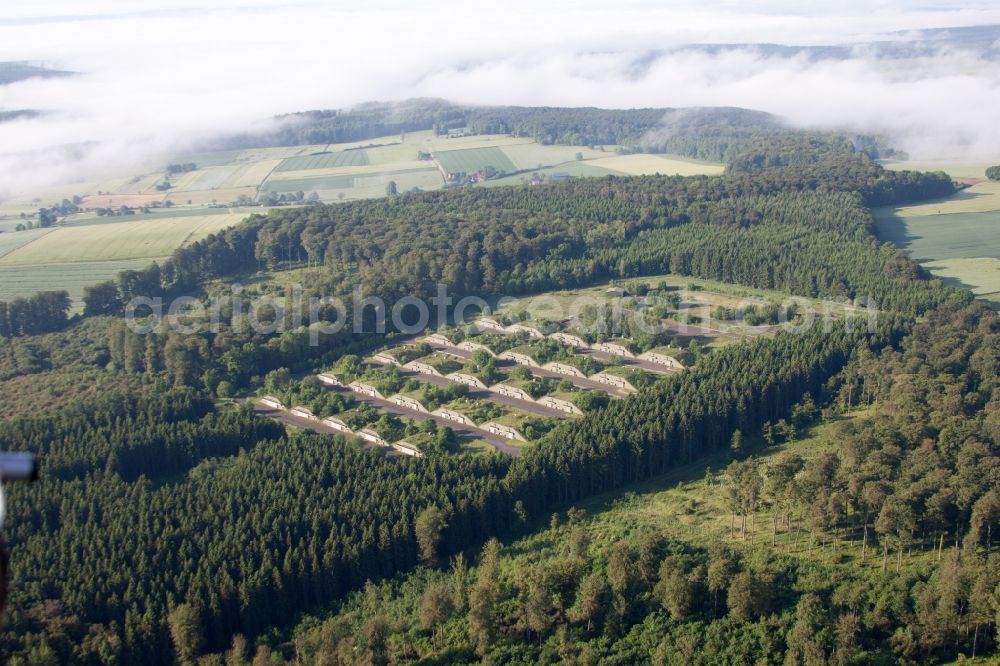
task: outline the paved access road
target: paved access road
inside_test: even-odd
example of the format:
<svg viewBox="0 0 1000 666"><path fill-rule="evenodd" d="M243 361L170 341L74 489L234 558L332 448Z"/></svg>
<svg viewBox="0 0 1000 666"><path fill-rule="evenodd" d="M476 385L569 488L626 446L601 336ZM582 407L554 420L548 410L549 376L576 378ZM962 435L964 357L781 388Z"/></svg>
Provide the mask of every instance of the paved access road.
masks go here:
<svg viewBox="0 0 1000 666"><path fill-rule="evenodd" d="M528 369L536 377L570 381L574 386L587 390L603 391L612 397L621 399L628 397L632 393L599 382L588 378L582 378L565 375L539 367L523 366ZM472 352L455 347L428 343L435 349L464 360L471 360ZM515 362L508 360L502 360L498 358L496 362L498 367L510 368L518 366ZM657 366L663 372L663 367Z"/></svg>
<svg viewBox="0 0 1000 666"><path fill-rule="evenodd" d="M511 444L507 440L479 428L460 424L437 416L406 409L388 401L361 395L347 389L328 387L332 390L345 391L357 400L365 402L382 411L399 416L404 416L418 421L432 420L441 426L450 427L458 436L485 440L502 452L513 457L520 455L521 449ZM365 448L384 449L384 447L352 437L317 420L297 416L288 411L270 408L255 403L254 408L255 413L301 429L307 429L318 433L339 436L360 441Z"/></svg>

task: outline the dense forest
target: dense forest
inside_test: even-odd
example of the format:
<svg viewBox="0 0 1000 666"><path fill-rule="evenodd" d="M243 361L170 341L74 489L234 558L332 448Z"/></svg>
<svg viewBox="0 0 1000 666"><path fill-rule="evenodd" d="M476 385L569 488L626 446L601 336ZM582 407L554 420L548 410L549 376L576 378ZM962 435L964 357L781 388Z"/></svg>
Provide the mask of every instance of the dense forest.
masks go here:
<svg viewBox="0 0 1000 666"><path fill-rule="evenodd" d="M880 434L868 447L898 452L871 476L896 523L873 519L871 541L897 548L909 523L899 504L914 494L904 453L930 460L923 447L940 440L949 450L932 463L958 479L944 525L923 526L964 542L971 558L990 542L989 484L961 481L970 457L981 471L996 457L996 316L971 305L971 295L929 278L907 257L873 238L870 206L945 195L954 189L947 175L885 171L843 139L802 133L787 140L757 134L745 140L723 176L584 179L536 187L467 188L273 212L179 250L169 259L87 290L85 315L64 330L37 335L20 328L0 343L0 381L30 383L53 376L118 378L106 395L0 421L0 448L38 451L47 462L40 483L11 489L8 534L16 583L0 648L10 663L175 663L255 642L275 646L298 613L328 608L354 589L423 564L431 567L580 501L741 446L787 430L807 394L834 403L882 405L914 388L912 405L886 415L911 414L912 423L891 446L895 423L857 426ZM519 457L432 455L397 460L333 437L287 431L227 399L262 388L269 373L310 373L378 345L389 336L341 332L310 343L311 331L293 321L266 334L227 325L187 336L163 329L137 336L119 317L133 296L211 295L226 291L227 281L251 278L253 293L285 294L285 286L265 276L293 268L309 294L347 295L355 282L388 301L399 295L429 295L442 282L457 296L513 294L670 272L813 296L874 300L880 316L871 329L840 321L797 334L784 332L712 351L687 372L654 382L630 399L611 402L552 430ZM486 590L467 635L455 635L457 649L486 652L497 636L531 654L554 636L581 629L581 621L540 623L524 635L494 622L494 602L516 615L519 600ZM387 654L373 646L393 629L368 616L365 641L347 662L385 663ZM690 616L715 631L728 650L739 650L740 633L726 640L721 609L693 603ZM901 613L866 633L865 649L886 651L885 636L909 624ZM660 621L638 600L634 616L616 621L617 632L635 623ZM700 567L695 554L666 576L673 581ZM734 576L753 597L758 579L742 568ZM545 112L523 118L512 112L510 122L544 124ZM947 655L943 648L915 643L914 654ZM950 330L943 322L956 322L948 342L920 344ZM920 361L932 352L946 358L939 367ZM748 611L732 620L754 622L765 613ZM605 623L586 618L588 632L605 631ZM915 323L917 317L942 317L935 327ZM633 648L646 660L663 636L651 646ZM990 623L983 621L983 647L992 640ZM242 663L244 647L229 662Z"/></svg>
<svg viewBox="0 0 1000 666"><path fill-rule="evenodd" d="M804 165L815 159L817 153L854 149L874 157L898 154L876 136L794 130L774 115L745 109L721 107L689 108L646 108L621 110L593 108L490 106L464 106L437 99L415 99L394 103L370 103L343 110L318 110L278 117L279 129L270 133L230 137L220 148L360 142L415 131L430 130L443 135L453 131L477 134L505 134L531 138L542 144L591 145L617 145L629 150L673 153L699 159L730 163L739 168L796 164Z"/></svg>
<svg viewBox="0 0 1000 666"><path fill-rule="evenodd" d="M227 652L228 663L249 663L253 657L308 664L352 664L360 651L371 662L445 661L449 663L738 664L753 662L796 664L938 663L963 655L988 654L995 648L1000 561L991 550L1000 513L1000 420L997 363L1000 352L1000 317L982 305L941 308L894 347L875 354L861 350L821 388L822 411L809 395L752 446L733 442L733 461L720 473L707 472L704 481L684 484L700 501L743 517L727 531L709 514L704 530L679 530L642 496L620 496L605 515L590 519L579 509L553 515L548 528L525 526L508 548L493 540L481 548L352 595L325 619L310 618L281 640L251 649L240 636ZM781 451L783 445L823 420L839 445L835 450L805 454ZM692 498L681 513L698 513Z"/></svg>

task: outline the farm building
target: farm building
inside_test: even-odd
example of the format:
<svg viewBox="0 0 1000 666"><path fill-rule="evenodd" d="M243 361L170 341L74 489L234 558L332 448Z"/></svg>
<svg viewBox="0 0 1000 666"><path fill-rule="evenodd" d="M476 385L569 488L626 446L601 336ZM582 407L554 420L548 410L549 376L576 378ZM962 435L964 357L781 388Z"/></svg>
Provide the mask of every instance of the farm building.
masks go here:
<svg viewBox="0 0 1000 666"><path fill-rule="evenodd" d="M346 434L349 434L353 432L349 426L341 419L334 417L328 417L323 420L323 424L333 429Z"/></svg>
<svg viewBox="0 0 1000 666"><path fill-rule="evenodd" d="M610 342L602 342L594 345L593 348L601 352L626 358L635 358L635 354L622 344Z"/></svg>
<svg viewBox="0 0 1000 666"><path fill-rule="evenodd" d="M547 337L563 344L577 348L588 348L591 346L584 340L577 336L563 332L554 332Z"/></svg>
<svg viewBox="0 0 1000 666"><path fill-rule="evenodd" d="M259 403L264 406L273 409L278 409L282 410L286 409L285 405L278 399L272 396L268 395L260 399Z"/></svg>
<svg viewBox="0 0 1000 666"><path fill-rule="evenodd" d="M380 446L389 446L385 439L374 430L369 428L365 428L357 432L357 436L367 442Z"/></svg>
<svg viewBox="0 0 1000 666"><path fill-rule="evenodd" d="M446 378L454 382L466 385L472 387L485 389L488 388L486 384L476 377L466 373L455 372L446 376Z"/></svg>
<svg viewBox="0 0 1000 666"><path fill-rule="evenodd" d="M334 374L330 373L320 373L317 377L319 381L327 385L332 386L343 386L343 384Z"/></svg>
<svg viewBox="0 0 1000 666"><path fill-rule="evenodd" d="M520 388L501 383L491 387L490 390L504 396L527 401L532 402L534 401L530 394Z"/></svg>
<svg viewBox="0 0 1000 666"><path fill-rule="evenodd" d="M636 390L634 386L626 379L617 375L603 372L595 375L590 378L600 383L622 389L632 390Z"/></svg>
<svg viewBox="0 0 1000 666"><path fill-rule="evenodd" d="M415 398L401 394L397 394L390 397L389 400L401 407L426 414L429 410L423 406L421 402Z"/></svg>
<svg viewBox="0 0 1000 666"><path fill-rule="evenodd" d="M464 425L472 426L476 426L472 419L458 411L446 408L441 408L434 411L433 415Z"/></svg>
<svg viewBox="0 0 1000 666"><path fill-rule="evenodd" d="M500 353L499 358L502 360L510 360L520 365L531 367L539 367L539 363L534 359L528 355L510 350Z"/></svg>
<svg viewBox="0 0 1000 666"><path fill-rule="evenodd" d="M496 356L490 348L485 345L471 341L466 340L459 344L457 348L467 351L473 352L482 350L488 353L492 356Z"/></svg>
<svg viewBox="0 0 1000 666"><path fill-rule="evenodd" d="M544 396L536 402L543 406L570 414L582 415L583 413L576 405L569 401L552 396Z"/></svg>
<svg viewBox="0 0 1000 666"><path fill-rule="evenodd" d="M378 389L368 384L358 381L350 383L349 387L354 391L363 395L374 398L384 399L384 397Z"/></svg>
<svg viewBox="0 0 1000 666"><path fill-rule="evenodd" d="M524 333L530 338L535 339L543 339L545 336L542 331L535 327L530 325L519 323L515 323L505 328L506 332L513 334Z"/></svg>
<svg viewBox="0 0 1000 666"><path fill-rule="evenodd" d="M510 440L527 441L525 437L518 431L514 428L510 426L495 422L489 422L481 427L492 434L500 436Z"/></svg>
<svg viewBox="0 0 1000 666"><path fill-rule="evenodd" d="M378 363L385 364L397 365L399 364L397 359L392 353L387 351L383 351L373 355L372 360Z"/></svg>
<svg viewBox="0 0 1000 666"><path fill-rule="evenodd" d="M586 376L582 371L572 365L556 362L550 362L541 367L546 370L568 376L581 378L585 378Z"/></svg>
<svg viewBox="0 0 1000 666"><path fill-rule="evenodd" d="M474 324L481 329L490 329L505 332L506 328L498 321L491 317L482 317L474 321Z"/></svg>
<svg viewBox="0 0 1000 666"><path fill-rule="evenodd" d="M605 295L609 297L623 297L627 295L627 292L624 288L616 286L612 286L605 291Z"/></svg>
<svg viewBox="0 0 1000 666"><path fill-rule="evenodd" d="M426 363L419 361L412 361L402 366L406 369L422 374L437 376L441 376L441 373L434 367Z"/></svg>
<svg viewBox="0 0 1000 666"><path fill-rule="evenodd" d="M646 361L672 369L682 369L686 366L680 359L672 355L663 352L651 351L640 355L639 358Z"/></svg>
<svg viewBox="0 0 1000 666"><path fill-rule="evenodd" d="M303 406L295 406L289 411L292 415L308 419L315 420L316 418L312 411L308 408Z"/></svg>
<svg viewBox="0 0 1000 666"><path fill-rule="evenodd" d="M422 457L423 455L421 451L414 445L404 440L400 440L392 444L391 447L396 451L404 455L416 457Z"/></svg>

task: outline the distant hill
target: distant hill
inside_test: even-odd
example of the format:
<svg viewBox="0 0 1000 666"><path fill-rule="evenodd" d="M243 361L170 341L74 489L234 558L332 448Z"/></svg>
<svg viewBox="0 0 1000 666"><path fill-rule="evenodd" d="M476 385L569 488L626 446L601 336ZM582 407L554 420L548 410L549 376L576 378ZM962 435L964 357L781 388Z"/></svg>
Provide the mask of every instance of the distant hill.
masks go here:
<svg viewBox="0 0 1000 666"><path fill-rule="evenodd" d="M75 72L51 69L44 66L25 61L8 61L6 62L0 62L0 85L6 85L33 78L48 78L70 76Z"/></svg>

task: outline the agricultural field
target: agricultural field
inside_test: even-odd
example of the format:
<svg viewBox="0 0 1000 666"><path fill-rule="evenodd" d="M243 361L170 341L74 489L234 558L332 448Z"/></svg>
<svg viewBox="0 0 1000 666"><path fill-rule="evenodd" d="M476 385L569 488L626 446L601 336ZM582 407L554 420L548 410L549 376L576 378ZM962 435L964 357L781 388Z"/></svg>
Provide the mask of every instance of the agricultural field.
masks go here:
<svg viewBox="0 0 1000 666"><path fill-rule="evenodd" d="M281 162L276 171L280 172L329 168L334 167L346 167L365 166L369 164L366 152L361 149L333 152L325 152L304 156L288 158Z"/></svg>
<svg viewBox="0 0 1000 666"><path fill-rule="evenodd" d="M590 166L609 169L630 175L658 174L687 176L698 175L718 175L723 173L724 169L723 165L697 161L668 155L650 154L631 154L605 157L588 162Z"/></svg>
<svg viewBox="0 0 1000 666"><path fill-rule="evenodd" d="M36 229L18 232L11 231L0 234L0 258L1 258L53 231L52 229Z"/></svg>
<svg viewBox="0 0 1000 666"><path fill-rule="evenodd" d="M509 172L517 170L514 163L508 158L504 151L497 147L487 147L483 148L469 148L458 150L441 151L434 154L436 160L444 171L448 173L463 173L472 174L480 171L488 167L492 167L498 171Z"/></svg>
<svg viewBox="0 0 1000 666"><path fill-rule="evenodd" d="M930 271L948 282L966 287L995 307L1000 307L1000 182L983 180L985 167L981 165L943 165L937 165L955 178L975 179L979 181L950 197L909 206L877 209L874 213L879 237L909 252L913 258ZM890 167L929 168L935 165L908 163L894 163Z"/></svg>
<svg viewBox="0 0 1000 666"><path fill-rule="evenodd" d="M26 297L41 291L51 291L66 290L74 301L71 312L76 313L83 311L84 287L114 278L120 271L146 268L150 262L147 258L119 261L78 262L57 264L43 264L23 266L7 266L0 264L0 301L8 301L18 297Z"/></svg>
<svg viewBox="0 0 1000 666"><path fill-rule="evenodd" d="M488 166L504 172L531 171L483 182L487 186L526 184L534 174L551 180L653 172L714 173L722 167L652 155L616 156L617 146L601 147L542 145L529 138L500 135L439 136L428 130L357 142L195 153L166 156L132 168L131 172L95 174L87 181L33 191L8 194L0 203L0 270L4 298L30 295L38 289L68 287L79 296L84 285L112 277L123 266L168 256L175 248L236 223L251 212L265 212L260 208L234 208L249 202L261 203L303 192L307 197L332 202L384 196L391 181L399 192L440 189L446 184L441 171L474 173ZM17 225L34 223L38 209L59 204L65 200L78 200L81 212L61 219L56 229L15 232ZM96 216L96 209L133 208L137 214L124 217ZM168 174L169 164L195 165L190 170Z"/></svg>
<svg viewBox="0 0 1000 666"><path fill-rule="evenodd" d="M80 262L109 261L165 257L178 247L238 223L246 216L241 212L219 215L185 216L135 221L123 221L116 224L76 225L61 227L39 237L0 258L0 267L23 266Z"/></svg>

